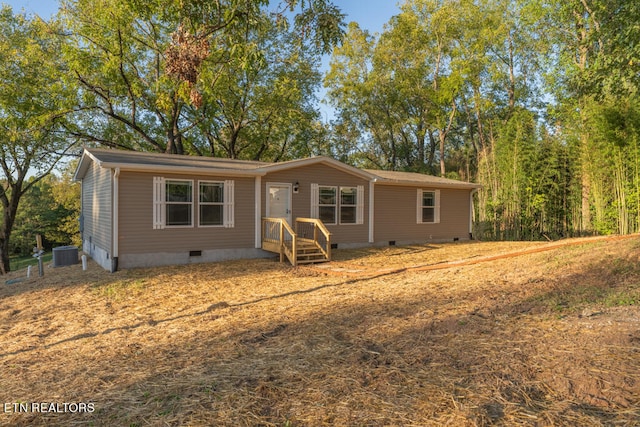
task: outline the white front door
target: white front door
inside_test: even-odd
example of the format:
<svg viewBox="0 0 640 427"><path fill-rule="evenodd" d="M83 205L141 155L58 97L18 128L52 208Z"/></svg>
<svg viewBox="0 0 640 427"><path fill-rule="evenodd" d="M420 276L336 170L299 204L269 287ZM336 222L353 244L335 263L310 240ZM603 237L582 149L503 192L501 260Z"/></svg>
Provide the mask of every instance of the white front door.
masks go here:
<svg viewBox="0 0 640 427"><path fill-rule="evenodd" d="M292 220L291 201L291 184L267 183L266 188L267 205L266 212L267 217L276 218L285 218L290 225Z"/></svg>

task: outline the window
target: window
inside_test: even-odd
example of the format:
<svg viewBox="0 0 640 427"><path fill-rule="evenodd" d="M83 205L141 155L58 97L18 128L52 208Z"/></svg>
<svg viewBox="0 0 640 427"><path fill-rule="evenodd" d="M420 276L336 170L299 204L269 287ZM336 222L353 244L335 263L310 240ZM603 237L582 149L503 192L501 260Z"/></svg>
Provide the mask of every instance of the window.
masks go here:
<svg viewBox="0 0 640 427"><path fill-rule="evenodd" d="M357 220L357 187L340 187L340 224L356 224Z"/></svg>
<svg viewBox="0 0 640 427"><path fill-rule="evenodd" d="M320 186L318 190L319 191L318 206L318 218L322 221L327 224L336 224L336 216L337 202L336 193L337 187L326 187Z"/></svg>
<svg viewBox="0 0 640 427"><path fill-rule="evenodd" d="M418 200L417 223L439 223L439 190L426 190L418 189Z"/></svg>
<svg viewBox="0 0 640 427"><path fill-rule="evenodd" d="M165 226L191 226L193 217L193 181L171 180L165 180Z"/></svg>
<svg viewBox="0 0 640 427"><path fill-rule="evenodd" d="M220 226L224 225L224 182L207 182L201 181L199 184L199 226Z"/></svg>
<svg viewBox="0 0 640 427"><path fill-rule="evenodd" d="M191 227L194 223L194 199L193 195L194 181L190 180L172 180L161 177L153 177L153 229L163 229L167 227ZM228 228L234 227L234 180L217 181L200 181L197 186L198 190L197 202L198 226L203 227L222 226Z"/></svg>
<svg viewBox="0 0 640 427"><path fill-rule="evenodd" d="M311 217L320 219L326 224L337 224L339 219L340 224L364 224L364 186L350 187L323 186L316 184L311 184Z"/></svg>

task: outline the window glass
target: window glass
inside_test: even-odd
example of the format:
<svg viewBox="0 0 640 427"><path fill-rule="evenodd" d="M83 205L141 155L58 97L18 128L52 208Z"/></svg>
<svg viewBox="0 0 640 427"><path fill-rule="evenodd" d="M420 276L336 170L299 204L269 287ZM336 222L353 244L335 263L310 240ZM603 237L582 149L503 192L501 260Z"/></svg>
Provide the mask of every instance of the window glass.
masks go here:
<svg viewBox="0 0 640 427"><path fill-rule="evenodd" d="M336 221L335 206L320 206L319 209L319 219L325 223L328 224L335 224Z"/></svg>
<svg viewBox="0 0 640 427"><path fill-rule="evenodd" d="M319 205L336 205L336 189L332 187L319 187Z"/></svg>
<svg viewBox="0 0 640 427"><path fill-rule="evenodd" d="M340 223L345 224L355 224L356 222L357 189L354 187L340 187L340 199L341 203L340 210Z"/></svg>
<svg viewBox="0 0 640 427"><path fill-rule="evenodd" d="M168 180L165 182L166 206L166 226L188 226L192 225L192 183L189 181Z"/></svg>
<svg viewBox="0 0 640 427"><path fill-rule="evenodd" d="M200 182L200 203L223 203L224 185L223 183L214 183Z"/></svg>
<svg viewBox="0 0 640 427"><path fill-rule="evenodd" d="M435 193L431 191L425 191L422 195L422 223L431 223L435 222Z"/></svg>
<svg viewBox="0 0 640 427"><path fill-rule="evenodd" d="M341 204L344 205L356 205L356 188L354 187L341 187L340 191L341 197Z"/></svg>
<svg viewBox="0 0 640 427"><path fill-rule="evenodd" d="M435 194L432 192L423 192L423 207L434 207L435 205Z"/></svg>
<svg viewBox="0 0 640 427"><path fill-rule="evenodd" d="M335 187L319 187L319 194L318 209L319 219L324 222L328 224L336 224L336 210L337 206L336 204L337 200L336 189Z"/></svg>
<svg viewBox="0 0 640 427"><path fill-rule="evenodd" d="M223 225L224 221L223 211L224 205L224 183L220 182L200 182L199 187L199 225L204 226L212 226Z"/></svg>
<svg viewBox="0 0 640 427"><path fill-rule="evenodd" d="M205 226L219 225L223 225L223 206L219 205L200 205L200 225Z"/></svg>
<svg viewBox="0 0 640 427"><path fill-rule="evenodd" d="M166 202L192 202L192 185L190 181L172 181L166 180Z"/></svg>
<svg viewBox="0 0 640 427"><path fill-rule="evenodd" d="M166 209L166 225L171 226L187 226L191 225L191 204L167 204Z"/></svg>

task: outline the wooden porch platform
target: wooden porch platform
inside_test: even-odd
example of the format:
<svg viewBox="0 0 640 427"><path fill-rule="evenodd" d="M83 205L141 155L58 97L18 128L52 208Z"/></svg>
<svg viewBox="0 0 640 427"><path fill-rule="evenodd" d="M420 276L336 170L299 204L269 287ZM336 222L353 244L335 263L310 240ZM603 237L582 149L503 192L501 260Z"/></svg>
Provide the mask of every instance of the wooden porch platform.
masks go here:
<svg viewBox="0 0 640 427"><path fill-rule="evenodd" d="M320 220L309 218L296 218L295 223L295 231L284 218L262 218L262 249L279 254L281 263L286 259L293 265L326 262L331 260L331 234Z"/></svg>

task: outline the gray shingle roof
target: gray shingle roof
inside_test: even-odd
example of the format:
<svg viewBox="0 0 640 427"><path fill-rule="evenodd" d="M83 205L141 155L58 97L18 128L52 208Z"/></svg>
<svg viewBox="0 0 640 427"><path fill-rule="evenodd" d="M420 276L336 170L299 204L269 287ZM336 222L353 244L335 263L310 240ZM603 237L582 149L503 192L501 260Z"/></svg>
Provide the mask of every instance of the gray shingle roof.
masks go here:
<svg viewBox="0 0 640 427"><path fill-rule="evenodd" d="M372 170L366 169L365 171L379 178L379 182L386 182L392 184L406 184L425 185L451 187L470 188L480 188L482 185L462 181L439 177L419 173L381 170Z"/></svg>
<svg viewBox="0 0 640 427"><path fill-rule="evenodd" d="M190 156L171 154L140 152L106 149L97 149L94 148L86 150L92 155L101 162L108 164L133 165L164 166L170 167L175 166L201 167L206 168L245 170L250 170L255 169L269 165L270 163L251 161L199 156Z"/></svg>
<svg viewBox="0 0 640 427"><path fill-rule="evenodd" d="M85 151L76 171L75 179L80 179L85 174L89 164L88 158L99 163L100 167L111 168L120 168L133 170L215 174L220 173L231 175L259 176L273 171L294 168L314 163L323 162L368 180L374 180L380 183L403 185L443 187L467 189L480 188L479 184L471 183L417 173L363 169L358 169L328 157L315 157L276 163L193 156L127 151L123 150L90 148Z"/></svg>

